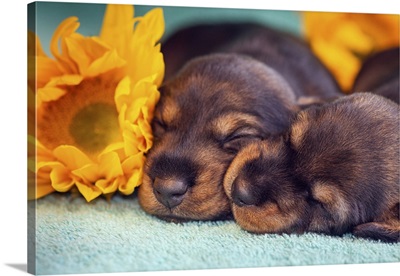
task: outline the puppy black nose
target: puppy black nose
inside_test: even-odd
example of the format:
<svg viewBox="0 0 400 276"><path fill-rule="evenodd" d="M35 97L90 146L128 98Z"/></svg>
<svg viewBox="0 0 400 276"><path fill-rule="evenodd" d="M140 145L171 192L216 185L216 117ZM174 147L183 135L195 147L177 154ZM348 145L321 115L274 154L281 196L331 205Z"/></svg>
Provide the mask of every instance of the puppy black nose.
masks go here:
<svg viewBox="0 0 400 276"><path fill-rule="evenodd" d="M181 204L188 189L188 185L184 180L180 179L170 178L172 179L165 179L155 178L153 186L155 196L159 202L170 209L177 206Z"/></svg>
<svg viewBox="0 0 400 276"><path fill-rule="evenodd" d="M231 193L232 199L235 204L239 206L243 206L248 205L248 206L252 205L256 205L257 201L257 199L252 195L250 189L246 186L244 181L239 181L237 178L233 183Z"/></svg>

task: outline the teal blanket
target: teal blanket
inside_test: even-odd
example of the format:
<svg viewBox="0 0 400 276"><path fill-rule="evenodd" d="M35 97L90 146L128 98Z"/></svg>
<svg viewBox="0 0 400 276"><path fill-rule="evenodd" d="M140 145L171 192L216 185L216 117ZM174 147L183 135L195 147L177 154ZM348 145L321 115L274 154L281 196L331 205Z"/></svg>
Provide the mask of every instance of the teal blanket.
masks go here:
<svg viewBox="0 0 400 276"><path fill-rule="evenodd" d="M400 261L400 245L384 243L355 238L350 234L343 237L333 237L315 234L295 235L258 235L249 233L241 229L232 221L202 222L191 222L182 224L168 223L147 214L140 208L135 194L128 197L115 196L109 203L102 198L88 204L81 198L72 199L64 194L48 196L35 202L30 202L29 208L36 208L36 223L32 222L31 226L37 225L30 234L37 236L29 240L37 244L30 244L31 248L36 248L36 257L35 262L36 274L82 274L89 273L179 270L284 266L293 266L337 264L386 263Z"/></svg>

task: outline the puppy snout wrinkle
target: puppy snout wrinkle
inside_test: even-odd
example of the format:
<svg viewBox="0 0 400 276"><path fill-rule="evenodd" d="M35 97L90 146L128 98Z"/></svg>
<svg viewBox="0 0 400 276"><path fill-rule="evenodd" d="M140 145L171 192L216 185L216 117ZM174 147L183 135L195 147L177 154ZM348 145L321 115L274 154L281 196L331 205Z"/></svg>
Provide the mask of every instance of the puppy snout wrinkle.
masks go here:
<svg viewBox="0 0 400 276"><path fill-rule="evenodd" d="M153 187L154 193L158 201L168 208L171 209L181 204L183 200L188 189L188 183L182 179L177 178L173 178L165 179L156 178L154 181L154 185Z"/></svg>
<svg viewBox="0 0 400 276"><path fill-rule="evenodd" d="M244 206L256 205L257 202L255 197L251 194L250 190L242 183L244 182L237 179L233 182L232 187L232 195L232 199L235 204L241 207Z"/></svg>

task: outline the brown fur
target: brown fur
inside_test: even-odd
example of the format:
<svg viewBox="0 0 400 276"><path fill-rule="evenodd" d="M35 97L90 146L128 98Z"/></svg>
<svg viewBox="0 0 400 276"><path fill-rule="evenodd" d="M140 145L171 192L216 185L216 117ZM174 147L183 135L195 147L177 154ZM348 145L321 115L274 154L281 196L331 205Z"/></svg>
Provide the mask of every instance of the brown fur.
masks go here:
<svg viewBox="0 0 400 276"><path fill-rule="evenodd" d="M354 82L352 90L354 92L371 92L385 97L399 104L400 102L399 80L400 76L399 66L400 60L400 47L389 48L375 53L367 58L364 62Z"/></svg>
<svg viewBox="0 0 400 276"><path fill-rule="evenodd" d="M234 53L249 56L269 66L280 73L289 84L297 97L310 98L306 101L320 102L326 99L333 99L343 95L336 81L319 59L315 57L308 45L301 39L292 34L278 31L268 27L251 23L224 23L220 24L203 24L193 26L180 30L163 42L162 50L166 66L165 79L169 82L188 61L196 57L203 56L213 53Z"/></svg>
<svg viewBox="0 0 400 276"><path fill-rule="evenodd" d="M182 53L188 58L192 58L182 69L183 60L173 63L174 55L178 55L173 42L164 44L164 51L167 68L171 65L181 69L176 73L168 73L167 80L161 88L161 98L155 109L155 116L152 124L154 135L154 144L147 156L146 166L143 182L139 189L138 195L140 205L146 212L167 220L177 221L194 220L209 220L231 218L231 210L229 201L223 189L223 178L228 167L238 150L253 140L278 135L286 131L293 116L299 110L296 101L299 96L318 95L338 95L337 85L322 65L302 42L288 35L254 25L247 25L244 29L236 25L237 29L218 44L219 53L212 53L210 48L194 53ZM201 36L195 36L196 40L184 40L187 45L186 50L201 46ZM203 31L212 30L213 26L207 26ZM293 59L285 60L289 52ZM177 37L185 36L189 33L178 34ZM228 25L220 25L220 31Z"/></svg>
<svg viewBox="0 0 400 276"><path fill-rule="evenodd" d="M254 139L279 134L288 128L290 119L296 109L292 92L284 80L276 82L280 77L277 73L253 59L229 54L219 54L194 60L182 71L181 76L162 88L162 96L156 110L153 126L155 139L153 147L148 156L143 184L139 188L139 202L145 211L165 219L181 220L194 219L202 220L229 217L231 212L229 202L223 190L222 181L225 172L235 153L241 146ZM189 188L182 203L173 208L169 208L158 201L153 190L153 183L156 178L167 179L175 178L187 180ZM265 71L262 79L257 77L256 71ZM179 107L173 108L176 112L171 112L170 102ZM164 120L165 109L168 113L168 122ZM174 118L169 118L170 114L175 114Z"/></svg>
<svg viewBox="0 0 400 276"><path fill-rule="evenodd" d="M301 111L294 120L289 132L281 138L267 139L249 144L238 153L227 172L224 182L225 191L233 202L233 214L238 224L248 231L259 233L297 233L307 231L338 235L351 231L357 236L378 239L390 242L398 242L400 233L399 208L400 195L399 160L399 106L385 98L369 93L356 93L320 107L314 107ZM276 204L275 213L271 211L270 204Z"/></svg>

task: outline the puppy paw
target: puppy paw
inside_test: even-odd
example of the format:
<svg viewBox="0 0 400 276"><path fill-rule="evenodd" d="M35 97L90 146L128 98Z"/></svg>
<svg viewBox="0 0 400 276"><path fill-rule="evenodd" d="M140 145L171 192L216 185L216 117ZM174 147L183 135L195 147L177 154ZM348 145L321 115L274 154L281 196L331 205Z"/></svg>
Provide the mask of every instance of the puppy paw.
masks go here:
<svg viewBox="0 0 400 276"><path fill-rule="evenodd" d="M353 233L356 237L359 237L368 239L379 240L385 242L393 243L400 242L400 225L392 225L379 222L372 222L359 225L354 228Z"/></svg>

